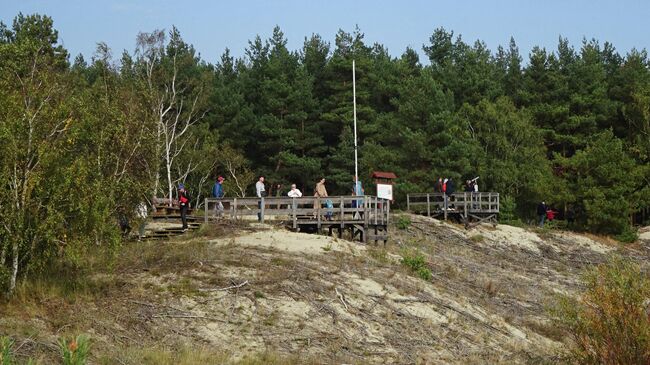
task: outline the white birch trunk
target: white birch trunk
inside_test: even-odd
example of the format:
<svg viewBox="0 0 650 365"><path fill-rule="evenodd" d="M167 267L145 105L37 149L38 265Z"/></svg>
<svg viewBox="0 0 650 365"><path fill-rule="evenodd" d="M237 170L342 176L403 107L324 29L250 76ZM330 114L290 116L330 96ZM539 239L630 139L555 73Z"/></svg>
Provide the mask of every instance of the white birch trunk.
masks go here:
<svg viewBox="0 0 650 365"><path fill-rule="evenodd" d="M12 272L10 280L9 290L9 294L13 293L15 289L19 265L19 244L18 240L14 239L13 241L12 250L13 259L12 266Z"/></svg>

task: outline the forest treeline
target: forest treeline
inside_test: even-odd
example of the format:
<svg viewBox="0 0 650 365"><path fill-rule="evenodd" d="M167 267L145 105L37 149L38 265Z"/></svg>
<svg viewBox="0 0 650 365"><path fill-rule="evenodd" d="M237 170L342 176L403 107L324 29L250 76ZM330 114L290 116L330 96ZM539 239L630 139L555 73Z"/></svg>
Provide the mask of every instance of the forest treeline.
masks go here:
<svg viewBox="0 0 650 365"><path fill-rule="evenodd" d="M393 171L399 176L395 186L398 205L407 192L431 192L437 176L452 177L459 181L480 175L480 189L499 192L510 220L532 215L539 200L575 215L575 228L616 235L629 229L635 214L650 205L650 70L646 51L633 50L623 56L610 44L586 39L577 48L561 37L555 50L534 47L525 61L513 39L508 46L490 50L482 40L469 43L449 30L436 28L422 50L427 60L424 66L416 51L408 47L400 57L392 57L382 44L367 44L360 30L338 32L332 45L316 34L305 38L303 48L291 51L281 30L277 26L269 39L251 39L242 58L234 58L227 49L217 62L203 60L191 44L184 42L178 29L137 34L135 51L116 54L104 43L99 43L92 59L72 58L60 42L51 17L19 14L10 25L0 24L0 283L11 292L20 276L34 274L63 257L74 258L97 244L116 248L120 240L116 222L118 214L131 214L138 202L176 194L175 185L185 183L197 205L206 196L217 175L225 176L228 196L250 194L256 175L264 175L273 185L295 183L309 194L318 178L326 176L331 193L349 194L353 177L352 90L352 59L356 61L360 178L371 193L370 171Z"/></svg>

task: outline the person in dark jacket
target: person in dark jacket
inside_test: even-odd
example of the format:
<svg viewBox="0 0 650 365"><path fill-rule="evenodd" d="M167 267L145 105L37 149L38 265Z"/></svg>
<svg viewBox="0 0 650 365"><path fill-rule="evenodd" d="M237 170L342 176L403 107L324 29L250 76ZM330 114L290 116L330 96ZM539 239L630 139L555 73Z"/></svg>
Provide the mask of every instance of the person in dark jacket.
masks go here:
<svg viewBox="0 0 650 365"><path fill-rule="evenodd" d="M437 181L434 186L434 192L438 193L442 193L443 191L443 179L441 176Z"/></svg>
<svg viewBox="0 0 650 365"><path fill-rule="evenodd" d="M542 201L537 207L537 215L539 219L539 226L541 229L544 225L545 219L546 219L547 209L546 203Z"/></svg>
<svg viewBox="0 0 650 365"><path fill-rule="evenodd" d="M440 194L444 193L443 192L443 179L444 178L440 177L439 178L435 184L434 187L434 192ZM436 196L435 199L437 201L444 201L444 198L439 196Z"/></svg>
<svg viewBox="0 0 650 365"><path fill-rule="evenodd" d="M184 233L188 230L187 217L187 212L189 208L190 202L189 194L187 192L183 184L179 184L179 204L181 216L182 224L182 229Z"/></svg>
<svg viewBox="0 0 650 365"><path fill-rule="evenodd" d="M446 193L449 197L449 201L451 202L455 201L455 199L453 195L455 192L455 185L452 178L449 178L447 182ZM451 205L450 208L454 209L454 205L453 204L449 204Z"/></svg>
<svg viewBox="0 0 650 365"><path fill-rule="evenodd" d="M473 192L474 190L472 182L470 180L466 180L465 186L464 187L464 191L467 192Z"/></svg>

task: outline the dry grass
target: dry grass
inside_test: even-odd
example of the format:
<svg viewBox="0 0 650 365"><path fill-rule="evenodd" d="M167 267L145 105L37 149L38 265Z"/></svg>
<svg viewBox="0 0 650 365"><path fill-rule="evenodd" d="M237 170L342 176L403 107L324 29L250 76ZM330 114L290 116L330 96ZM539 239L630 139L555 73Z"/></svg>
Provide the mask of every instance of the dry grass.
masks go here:
<svg viewBox="0 0 650 365"><path fill-rule="evenodd" d="M226 351L217 351L209 347L185 344L185 345L174 346L172 349L156 347L146 348L129 348L121 349L118 356L110 355L99 358L97 362L104 365L114 364L117 359L120 364L147 365L197 365L212 364L235 365L274 365L323 364L319 360L296 356L278 354L273 352L266 352L239 357L232 354Z"/></svg>
<svg viewBox="0 0 650 365"><path fill-rule="evenodd" d="M94 363L113 364L114 354L121 354L120 362L127 364L188 364L211 363L239 364L356 363L525 363L537 353L543 359L548 349L515 341L494 321L481 318L500 318L527 333L535 332L550 339L554 335L551 330L528 322L529 318L545 318L544 309L539 305L553 288L569 292L575 289L576 270L557 270L572 267L571 255L531 257L530 252L496 246L486 237L481 245L445 226L434 225L416 218L405 230L392 230L393 241L385 246L368 246L353 253L334 250L311 253L298 253L269 248L223 244L224 240L254 229L247 226L215 226L168 242L148 242L125 245L117 258L96 253L89 260L94 271L70 285L63 279L29 282L12 302L0 305L0 312L15 320L0 319L0 326L21 341L31 338L46 344L54 333L69 335L92 331ZM399 260L403 248L420 251L434 278L429 282L417 278ZM45 363L51 363L44 346L30 348L24 345L25 354L44 354ZM235 290L205 291L244 283L249 283ZM219 237L219 245L208 242Z"/></svg>

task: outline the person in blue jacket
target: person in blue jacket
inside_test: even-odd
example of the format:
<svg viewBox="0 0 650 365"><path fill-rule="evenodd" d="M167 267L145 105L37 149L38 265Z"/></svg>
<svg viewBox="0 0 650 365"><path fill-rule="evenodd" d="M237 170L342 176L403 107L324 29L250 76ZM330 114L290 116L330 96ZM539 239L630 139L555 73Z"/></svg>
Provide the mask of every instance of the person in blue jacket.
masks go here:
<svg viewBox="0 0 650 365"><path fill-rule="evenodd" d="M223 215L224 207L221 201L225 194L223 187L224 178L223 176L219 176L212 189L212 196L217 199L217 203L215 205L215 213L217 217L221 218Z"/></svg>

